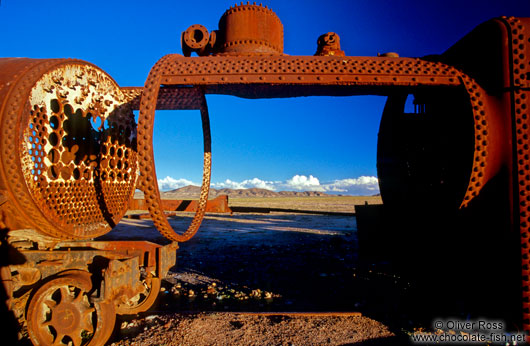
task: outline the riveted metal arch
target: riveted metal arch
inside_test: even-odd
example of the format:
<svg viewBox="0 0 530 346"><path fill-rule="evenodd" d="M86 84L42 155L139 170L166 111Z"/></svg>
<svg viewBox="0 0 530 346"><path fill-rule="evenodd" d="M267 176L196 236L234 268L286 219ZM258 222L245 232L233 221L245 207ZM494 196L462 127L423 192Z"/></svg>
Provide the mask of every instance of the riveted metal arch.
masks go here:
<svg viewBox="0 0 530 346"><path fill-rule="evenodd" d="M178 100L186 96L192 98L185 102L189 109L200 109L201 115L204 144L204 159L203 176L198 207L193 219L187 230L181 234L177 233L169 223L163 211L156 175L152 140L155 111L160 88L160 76L167 72L169 56L165 56L155 64L148 77L141 96L138 132L138 141L140 174L138 188L144 192L147 207L155 225L161 234L172 241L183 242L188 240L195 235L204 217L209 192L211 171L211 141L209 117L206 101L203 91L196 88L190 94L187 88L179 95L180 89L174 89L174 98ZM183 109L181 101L176 101L174 109Z"/></svg>
<svg viewBox="0 0 530 346"><path fill-rule="evenodd" d="M179 55L168 55L162 59L165 68L158 68L158 85L173 86L162 89L167 100L178 99L177 94L171 98L171 93L178 93L179 87L192 86L204 88L205 93L233 95L250 98L288 97L317 95L389 95L399 89L411 92L416 88L445 87L464 88L468 95L473 115L475 138L475 149L473 161L470 165L470 179L460 206L464 208L477 196L484 185L498 170L502 163L502 152L499 148L498 143L505 130L498 118L495 103L475 80L456 68L442 63L413 58L313 56L217 56L185 58Z"/></svg>

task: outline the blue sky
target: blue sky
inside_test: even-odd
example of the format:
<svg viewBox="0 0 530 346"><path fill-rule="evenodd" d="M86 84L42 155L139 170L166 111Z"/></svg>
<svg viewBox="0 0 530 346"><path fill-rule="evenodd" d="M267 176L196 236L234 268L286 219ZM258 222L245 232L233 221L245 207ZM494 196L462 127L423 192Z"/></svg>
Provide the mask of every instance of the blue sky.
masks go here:
<svg viewBox="0 0 530 346"><path fill-rule="evenodd" d="M378 127L385 98L373 96L339 98L323 97L265 100L244 100L232 96L207 96L210 111L213 143L212 187L262 187L280 190L316 190L348 194L377 194L376 149ZM218 20L225 10L235 3L227 1L126 1L0 0L0 56L43 58L69 57L82 59L95 64L107 72L122 86L142 86L151 67L162 56L169 53L181 53L179 34L192 24L202 24L210 30L217 29ZM349 56L371 56L390 51L411 57L441 53L480 23L501 15L530 16L530 0L491 1L441 0L420 1L368 0L284 1L261 1L276 12L284 26L284 53L292 55L313 55L319 35L333 30L340 35L342 48ZM155 160L161 188L174 188L190 183L200 184L202 171L202 139L199 113L194 111L158 111L155 123Z"/></svg>

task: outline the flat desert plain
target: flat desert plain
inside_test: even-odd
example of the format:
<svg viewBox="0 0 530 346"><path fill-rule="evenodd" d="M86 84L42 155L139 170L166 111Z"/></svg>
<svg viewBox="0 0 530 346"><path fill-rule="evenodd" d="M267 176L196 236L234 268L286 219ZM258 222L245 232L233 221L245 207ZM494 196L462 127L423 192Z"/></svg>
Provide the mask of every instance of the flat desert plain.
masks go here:
<svg viewBox="0 0 530 346"><path fill-rule="evenodd" d="M290 212L207 214L197 235L189 241L180 244L177 253L177 265L171 269L163 283L157 304L144 314L118 317L114 338L108 343L115 346L138 345L354 345L394 344L403 341L402 327L413 328L407 322L403 323L396 303L409 287L406 281L374 266L362 265L359 259L356 229L355 204L380 203L380 197L312 196L308 197L264 197L230 198L230 206L310 210L348 213L343 215L310 214ZM104 239L145 239L161 243L167 242L158 233L149 219L125 219ZM185 231L193 216L191 212L169 217L170 224L180 232ZM303 316L291 315L291 312L344 313L348 314ZM259 315L265 311L274 315Z"/></svg>
<svg viewBox="0 0 530 346"><path fill-rule="evenodd" d="M355 205L374 204L382 204L381 196L310 196L308 197L263 197L229 198L229 205L237 207L255 207L270 208L293 209L333 212L355 213Z"/></svg>

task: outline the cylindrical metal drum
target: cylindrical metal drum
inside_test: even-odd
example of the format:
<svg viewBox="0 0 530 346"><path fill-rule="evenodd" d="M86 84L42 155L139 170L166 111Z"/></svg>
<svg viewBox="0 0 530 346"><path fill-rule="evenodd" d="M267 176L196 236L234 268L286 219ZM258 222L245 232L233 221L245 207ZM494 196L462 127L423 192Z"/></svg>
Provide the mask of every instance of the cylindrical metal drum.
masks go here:
<svg viewBox="0 0 530 346"><path fill-rule="evenodd" d="M0 60L0 128L2 132L0 143L0 192L8 201L0 207L7 220L6 224L16 224L20 227L37 229L42 234L63 239L81 239L92 238L106 233L121 219L127 209L129 200L134 192L137 172L136 159L136 127L133 113L118 85L110 76L96 66L79 60L7 58Z"/></svg>
<svg viewBox="0 0 530 346"><path fill-rule="evenodd" d="M222 42L221 53L236 55L257 55L261 54L268 55L279 55L283 54L283 26L279 18L271 9L256 5L252 5L246 4L233 7L226 11L221 18L219 24L219 32L222 36L219 41Z"/></svg>

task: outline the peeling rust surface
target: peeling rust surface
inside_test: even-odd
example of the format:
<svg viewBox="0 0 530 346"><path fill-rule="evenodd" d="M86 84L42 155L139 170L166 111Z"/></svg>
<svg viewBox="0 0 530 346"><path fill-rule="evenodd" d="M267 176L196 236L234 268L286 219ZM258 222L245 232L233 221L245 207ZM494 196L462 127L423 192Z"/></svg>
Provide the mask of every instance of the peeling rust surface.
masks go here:
<svg viewBox="0 0 530 346"><path fill-rule="evenodd" d="M190 56L193 51L202 57L210 54L226 56L255 55L283 55L283 26L279 18L269 7L253 4L241 4L229 8L219 20L219 29L209 33L204 26L197 24L191 26L183 32L181 37L182 49L185 56Z"/></svg>
<svg viewBox="0 0 530 346"><path fill-rule="evenodd" d="M198 201L194 200L177 200L161 199L163 211L196 212L198 205ZM232 211L228 204L228 195L222 195L212 199L208 200L206 206L206 212L217 213L231 213ZM128 209L135 210L147 210L147 204L145 199L132 199Z"/></svg>
<svg viewBox="0 0 530 346"><path fill-rule="evenodd" d="M3 125L1 176L12 205L17 211L14 216L30 224L41 232L55 237L76 239L91 238L106 233L119 221L126 210L129 198L133 194L136 177L136 128L132 111L119 87L110 77L96 67L80 61L58 60L37 60L21 59L27 61L29 68L21 74L20 81L11 84L9 95L4 98L1 119ZM18 61L2 59L1 65L4 71L12 71L12 65L19 65Z"/></svg>

